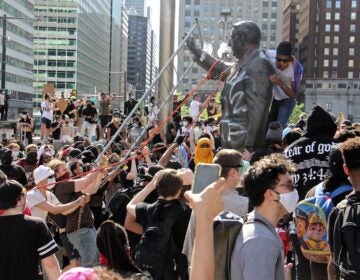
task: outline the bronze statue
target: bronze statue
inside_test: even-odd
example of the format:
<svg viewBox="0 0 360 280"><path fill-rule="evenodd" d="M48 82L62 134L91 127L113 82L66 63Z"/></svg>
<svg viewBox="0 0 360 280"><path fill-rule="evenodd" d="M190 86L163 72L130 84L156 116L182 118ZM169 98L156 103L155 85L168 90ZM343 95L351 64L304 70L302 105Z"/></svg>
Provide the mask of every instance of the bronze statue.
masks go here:
<svg viewBox="0 0 360 280"><path fill-rule="evenodd" d="M267 120L272 97L272 92L273 86L269 78L275 71L264 51L259 48L261 38L261 34L260 30L256 24L250 21L242 21L234 24L229 44L233 53L237 60L234 64L228 64L222 61L218 62L210 74L212 79L220 79L225 82L222 92L221 100L222 108L221 130L222 132L222 144L223 148L232 148L241 151L245 149L249 151L253 151L258 148L263 148L265 143L264 139L267 127ZM187 42L188 47L194 56L194 61L208 71L217 59L204 52L198 47L193 38L190 38Z"/></svg>

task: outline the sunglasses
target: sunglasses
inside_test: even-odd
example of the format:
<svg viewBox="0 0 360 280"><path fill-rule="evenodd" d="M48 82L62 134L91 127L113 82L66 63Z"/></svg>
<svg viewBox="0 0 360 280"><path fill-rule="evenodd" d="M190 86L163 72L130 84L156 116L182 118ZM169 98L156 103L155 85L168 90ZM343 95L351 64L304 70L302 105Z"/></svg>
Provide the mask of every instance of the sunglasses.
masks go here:
<svg viewBox="0 0 360 280"><path fill-rule="evenodd" d="M287 63L291 61L291 58L283 59L282 59L278 57L276 57L276 61L278 62L282 62Z"/></svg>
<svg viewBox="0 0 360 280"><path fill-rule="evenodd" d="M52 175L47 178L50 179L54 178L54 175Z"/></svg>

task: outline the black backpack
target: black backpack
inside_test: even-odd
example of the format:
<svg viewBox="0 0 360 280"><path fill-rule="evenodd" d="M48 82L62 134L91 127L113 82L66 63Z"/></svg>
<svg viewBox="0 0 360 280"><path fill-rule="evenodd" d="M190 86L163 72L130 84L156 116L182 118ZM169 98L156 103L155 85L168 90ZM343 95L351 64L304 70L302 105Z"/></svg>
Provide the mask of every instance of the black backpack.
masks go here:
<svg viewBox="0 0 360 280"><path fill-rule="evenodd" d="M176 247L172 235L172 229L177 219L182 211L182 207L179 201L167 201L159 200L153 204L146 206L147 223L139 243L133 252L135 264L141 269L150 273L154 280L161 279L165 279L169 280L174 279L178 279L176 270L177 264L176 262L181 254ZM165 218L161 219L161 215L163 211L167 211Z"/></svg>
<svg viewBox="0 0 360 280"><path fill-rule="evenodd" d="M246 223L255 223L253 222L261 223L267 226L264 222L258 219L248 220L246 215L244 219L229 211L224 211L217 216L214 221L214 247L215 269L215 280L231 280L231 257L235 244L237 238L245 222Z"/></svg>
<svg viewBox="0 0 360 280"><path fill-rule="evenodd" d="M142 188L138 187L131 187L129 188L125 188L120 190L113 194L108 203L108 207L111 211L111 215L110 219L117 223L121 225L124 225L125 220L127 212L126 207L127 205L130 201Z"/></svg>
<svg viewBox="0 0 360 280"><path fill-rule="evenodd" d="M339 212L335 220L333 236L334 262L336 273L348 280L359 279L360 271L360 196L355 194L348 197L346 201L340 203L335 210Z"/></svg>

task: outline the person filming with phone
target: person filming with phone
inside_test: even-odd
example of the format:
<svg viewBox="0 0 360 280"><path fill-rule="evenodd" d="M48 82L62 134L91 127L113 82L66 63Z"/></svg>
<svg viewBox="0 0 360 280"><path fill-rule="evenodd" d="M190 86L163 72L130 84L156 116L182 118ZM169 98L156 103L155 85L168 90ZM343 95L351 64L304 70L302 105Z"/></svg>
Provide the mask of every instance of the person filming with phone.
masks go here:
<svg viewBox="0 0 360 280"><path fill-rule="evenodd" d="M26 145L32 144L32 133L34 126L34 122L33 120L29 115L27 111L23 111L21 114L17 124L17 129L20 133L20 138L23 144Z"/></svg>

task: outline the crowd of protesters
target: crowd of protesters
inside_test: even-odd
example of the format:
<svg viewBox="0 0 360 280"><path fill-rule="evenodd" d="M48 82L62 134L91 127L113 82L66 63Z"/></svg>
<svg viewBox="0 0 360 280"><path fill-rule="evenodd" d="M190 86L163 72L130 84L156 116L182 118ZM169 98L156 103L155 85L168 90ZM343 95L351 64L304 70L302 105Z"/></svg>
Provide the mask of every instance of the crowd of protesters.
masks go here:
<svg viewBox="0 0 360 280"><path fill-rule="evenodd" d="M307 116L302 116L296 124L289 124L289 102L275 102L265 138L266 147L252 151L240 151L222 148L219 109L214 98L208 95L203 103L195 94L187 117L176 112L164 128L156 117L160 109L152 96L146 114L135 114L122 131L118 131L126 116L120 111L109 109L115 96L102 93L99 100L100 110L89 99L84 102L70 99L62 109L49 94L42 101L41 142L32 144L33 121L25 111L19 121L19 129L26 131L24 139L11 138L0 150L0 249L0 279L117 279L246 279L360 279L359 215L360 124L340 118L336 119L318 105ZM223 261L227 261L227 272L218 262L218 244L214 243L213 221L225 214L226 218L244 217L244 223L229 248L229 242L221 248ZM305 214L298 206L298 202L318 195L318 187L330 197L334 206L325 224L314 214L302 223ZM221 167L220 178L197 195L189 191L196 175L196 166L203 163L214 163ZM279 49L278 63L282 71L293 62L285 42ZM279 77L273 76L272 80L280 93L289 92L293 95L294 76L287 79L286 90ZM137 103L131 97L126 104L125 113L129 114ZM348 190L336 196L330 195L343 185L350 186ZM203 121L198 116L206 108L209 117ZM315 258L308 257L315 251L321 252ZM320 240L310 233L320 231ZM174 99L174 109L179 107L179 100ZM114 140L105 152L105 145ZM325 232L329 238L322 240ZM322 258L328 252L330 258ZM281 106L288 108L282 113Z"/></svg>

